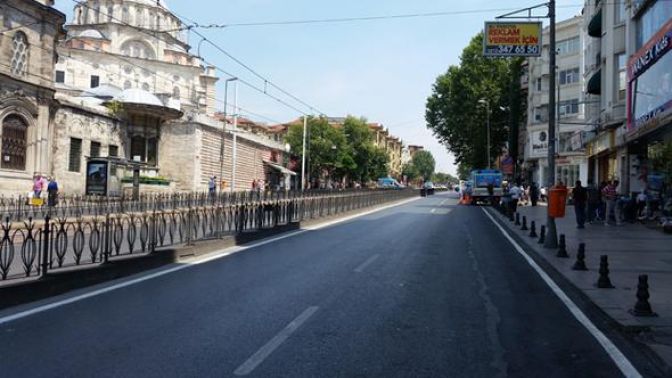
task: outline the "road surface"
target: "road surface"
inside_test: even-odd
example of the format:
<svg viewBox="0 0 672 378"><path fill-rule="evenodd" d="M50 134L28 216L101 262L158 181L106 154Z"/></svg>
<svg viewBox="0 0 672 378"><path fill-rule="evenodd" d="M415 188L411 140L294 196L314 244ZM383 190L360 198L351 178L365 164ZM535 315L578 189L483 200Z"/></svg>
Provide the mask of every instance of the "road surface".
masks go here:
<svg viewBox="0 0 672 378"><path fill-rule="evenodd" d="M0 313L0 374L4 377L90 376L103 377L204 377L208 376L293 377L492 377L503 376L550 377L618 377L622 373L604 349L516 251L480 208L456 206L456 200L438 194L324 228L310 231L64 305L9 321L1 320L13 311Z"/></svg>

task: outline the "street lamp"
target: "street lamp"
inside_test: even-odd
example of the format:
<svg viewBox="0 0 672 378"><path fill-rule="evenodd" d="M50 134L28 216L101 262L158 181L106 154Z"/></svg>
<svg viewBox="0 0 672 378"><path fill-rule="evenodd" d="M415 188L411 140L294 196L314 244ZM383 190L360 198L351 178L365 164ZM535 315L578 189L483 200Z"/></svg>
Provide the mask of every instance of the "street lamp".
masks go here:
<svg viewBox="0 0 672 378"><path fill-rule="evenodd" d="M488 100L484 99L480 99L478 102L481 104L485 104L486 106L487 120L487 151L488 169L492 168L491 167L490 144L490 103Z"/></svg>
<svg viewBox="0 0 672 378"><path fill-rule="evenodd" d="M220 183L223 181L223 176L224 154L225 140L225 136L227 121L227 110L228 88L228 83L239 79L236 77L231 77L225 81L224 107L224 124L222 130L220 143L221 141L220 148L220 176L219 174ZM220 185L220 194L223 188L221 184Z"/></svg>

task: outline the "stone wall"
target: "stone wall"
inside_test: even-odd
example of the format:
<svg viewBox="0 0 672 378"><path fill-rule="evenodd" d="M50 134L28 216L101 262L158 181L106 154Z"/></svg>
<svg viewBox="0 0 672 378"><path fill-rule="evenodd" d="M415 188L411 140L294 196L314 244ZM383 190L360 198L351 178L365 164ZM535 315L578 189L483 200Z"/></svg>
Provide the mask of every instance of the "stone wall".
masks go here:
<svg viewBox="0 0 672 378"><path fill-rule="evenodd" d="M120 122L103 114L98 113L91 109L66 105L59 109L54 120L54 131L52 145L52 155L50 172L57 179L61 192L65 194L84 194L86 179L86 158L91 155L91 142L100 142L100 156L108 156L110 144L118 147L118 156L126 156L127 137L125 131ZM82 140L79 172L70 172L69 167L71 138L77 138Z"/></svg>

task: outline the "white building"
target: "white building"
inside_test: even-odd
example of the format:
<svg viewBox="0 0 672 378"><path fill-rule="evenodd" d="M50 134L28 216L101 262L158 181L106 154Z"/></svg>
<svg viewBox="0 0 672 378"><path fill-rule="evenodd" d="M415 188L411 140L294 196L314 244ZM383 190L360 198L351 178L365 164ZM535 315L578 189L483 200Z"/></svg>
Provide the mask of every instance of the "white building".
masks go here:
<svg viewBox="0 0 672 378"><path fill-rule="evenodd" d="M585 111L586 100L583 94L584 80L584 67L583 60L584 40L581 33L582 17L578 16L557 23L556 33L557 43L557 77L555 78L558 91L556 99L558 106L557 110L556 151L556 179L572 186L576 180L587 181L588 167L582 143L582 137L586 128ZM526 131L527 135L525 154L525 166L530 175L527 179L542 185L547 185L548 169L548 126L549 78L549 30L545 27L543 37L544 45L541 58L529 58L528 63L528 110Z"/></svg>

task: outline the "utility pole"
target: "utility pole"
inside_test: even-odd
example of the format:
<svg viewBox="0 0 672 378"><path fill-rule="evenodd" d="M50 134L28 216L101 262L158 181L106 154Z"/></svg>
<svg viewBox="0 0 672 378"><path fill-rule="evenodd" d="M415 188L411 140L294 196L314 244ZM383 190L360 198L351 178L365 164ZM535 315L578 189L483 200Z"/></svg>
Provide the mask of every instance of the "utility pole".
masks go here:
<svg viewBox="0 0 672 378"><path fill-rule="evenodd" d="M549 136L548 157L548 171L547 189L550 193L555 184L556 163L555 165L556 145L556 79L557 74L556 57L556 0L550 0L548 4L549 11L548 16L550 20L549 33L549 116L548 134ZM556 219L547 214L547 233L544 245L545 248L553 249L558 247L557 234Z"/></svg>
<svg viewBox="0 0 672 378"><path fill-rule="evenodd" d="M496 19L515 18L531 19L534 18L549 18L549 100L548 109L549 113L548 126L549 145L548 148L548 168L547 187L549 191L554 187L555 183L556 166L555 162L556 148L556 126L557 122L556 117L556 78L557 74L556 59L556 0L549 0L549 2L511 12L498 17ZM549 215L547 217L547 232L544 244L544 248L557 248L558 246L556 222L554 218ZM533 10L538 9L544 7L548 7L548 14L546 17L533 15ZM519 15L525 12L527 16Z"/></svg>
<svg viewBox="0 0 672 378"><path fill-rule="evenodd" d="M227 104L228 96L228 86L229 82L238 80L235 76L226 80L225 83L224 106L224 122L221 135L220 142L220 171L219 176L220 184L219 186L220 194L223 190L223 185L221 185L224 179L223 175L224 165L225 140L226 126L228 121L227 118L227 110L228 102Z"/></svg>
<svg viewBox="0 0 672 378"><path fill-rule="evenodd" d="M304 115L303 124L303 130L302 153L302 162L301 185L301 191L305 191L306 165L306 147L307 125L307 116Z"/></svg>
<svg viewBox="0 0 672 378"><path fill-rule="evenodd" d="M233 128L232 165L231 183L230 190L232 193L235 189L236 172L237 164L237 133L238 111L238 86L236 81L234 89L234 117Z"/></svg>

